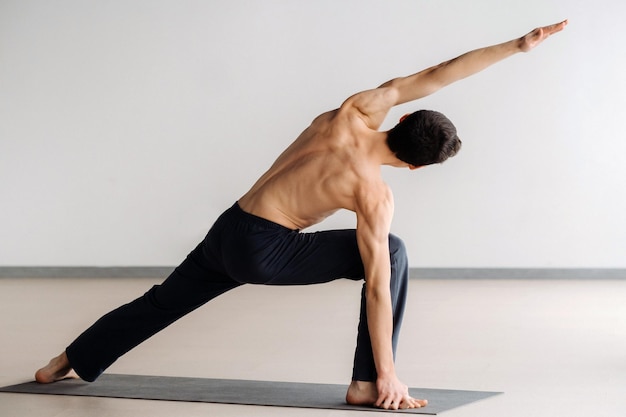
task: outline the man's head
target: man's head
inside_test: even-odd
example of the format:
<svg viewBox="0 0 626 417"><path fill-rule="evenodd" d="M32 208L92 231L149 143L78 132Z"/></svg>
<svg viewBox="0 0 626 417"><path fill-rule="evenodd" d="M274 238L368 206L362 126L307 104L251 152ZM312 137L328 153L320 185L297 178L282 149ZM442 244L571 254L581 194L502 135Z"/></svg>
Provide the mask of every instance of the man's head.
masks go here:
<svg viewBox="0 0 626 417"><path fill-rule="evenodd" d="M404 162L416 167L438 163L441 163L458 152L461 147L461 141L457 135L456 128L448 118L439 112L427 110L421 110L404 116L396 126L388 132L387 145L397 158Z"/></svg>

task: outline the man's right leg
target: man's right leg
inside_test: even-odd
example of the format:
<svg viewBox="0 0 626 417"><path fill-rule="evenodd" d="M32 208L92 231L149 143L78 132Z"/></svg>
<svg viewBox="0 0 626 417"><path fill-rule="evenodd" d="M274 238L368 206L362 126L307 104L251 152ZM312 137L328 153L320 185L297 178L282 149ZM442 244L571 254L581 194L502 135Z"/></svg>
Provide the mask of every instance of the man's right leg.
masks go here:
<svg viewBox="0 0 626 417"><path fill-rule="evenodd" d="M119 357L181 317L199 307L215 297L242 284L231 279L224 274L211 269L203 251L203 241L161 285L155 285L141 297L112 311L101 318L69 345L64 353L51 361L48 365L37 372L36 379L40 382L52 382L66 376L62 374L71 367L84 380L93 381Z"/></svg>

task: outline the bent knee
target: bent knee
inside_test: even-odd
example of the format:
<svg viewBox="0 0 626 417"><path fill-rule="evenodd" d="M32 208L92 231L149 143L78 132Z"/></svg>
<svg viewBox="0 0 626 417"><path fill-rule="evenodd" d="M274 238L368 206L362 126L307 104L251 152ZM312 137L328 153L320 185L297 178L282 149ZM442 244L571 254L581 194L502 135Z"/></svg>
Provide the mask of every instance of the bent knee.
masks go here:
<svg viewBox="0 0 626 417"><path fill-rule="evenodd" d="M403 240L398 236L393 234L389 234L389 248L391 256L401 256L406 257L407 253L405 244Z"/></svg>

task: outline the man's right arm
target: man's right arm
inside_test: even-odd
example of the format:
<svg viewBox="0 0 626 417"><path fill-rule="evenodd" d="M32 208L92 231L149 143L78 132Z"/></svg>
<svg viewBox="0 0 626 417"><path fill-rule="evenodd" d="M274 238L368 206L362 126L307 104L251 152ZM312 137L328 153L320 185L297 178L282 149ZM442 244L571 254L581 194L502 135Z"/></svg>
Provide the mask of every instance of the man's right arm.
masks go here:
<svg viewBox="0 0 626 417"><path fill-rule="evenodd" d="M390 87L398 91L396 105L415 100L427 96L452 83L477 73L494 64L519 52L528 52L538 45L551 35L560 31L567 25L568 20L556 24L535 29L524 36L507 42L471 51L460 56L412 75L391 80L380 86L381 88Z"/></svg>

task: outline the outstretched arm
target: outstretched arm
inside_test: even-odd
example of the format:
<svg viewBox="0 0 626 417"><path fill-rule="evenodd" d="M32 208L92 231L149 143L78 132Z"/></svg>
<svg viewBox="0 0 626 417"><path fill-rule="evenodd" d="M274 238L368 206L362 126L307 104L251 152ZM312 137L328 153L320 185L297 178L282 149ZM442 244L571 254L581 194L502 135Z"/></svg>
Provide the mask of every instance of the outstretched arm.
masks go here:
<svg viewBox="0 0 626 417"><path fill-rule="evenodd" d="M519 52L529 52L551 35L562 30L568 24L567 20L556 24L535 29L524 36L507 42L471 51L453 59L432 67L413 75L392 80L382 85L381 87L391 86L398 90L397 104L401 104L427 96L452 83L477 73L494 64Z"/></svg>
<svg viewBox="0 0 626 417"><path fill-rule="evenodd" d="M452 59L409 76L396 78L382 84L379 88L356 94L346 101L358 109L364 117L371 128L378 128L391 107L427 96L452 83L477 73L494 64L519 52L529 52L551 35L564 29L568 22L568 20L559 23L535 29L522 37L507 42L478 49L471 51Z"/></svg>

